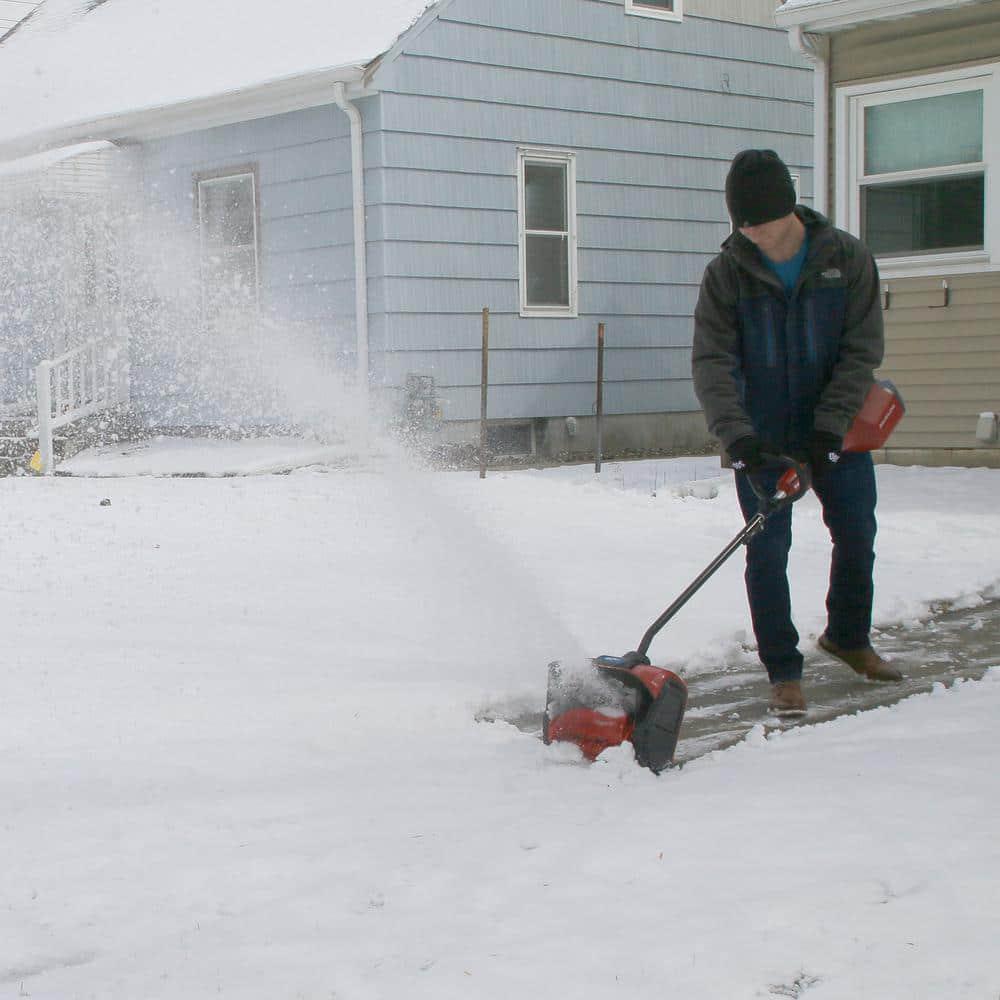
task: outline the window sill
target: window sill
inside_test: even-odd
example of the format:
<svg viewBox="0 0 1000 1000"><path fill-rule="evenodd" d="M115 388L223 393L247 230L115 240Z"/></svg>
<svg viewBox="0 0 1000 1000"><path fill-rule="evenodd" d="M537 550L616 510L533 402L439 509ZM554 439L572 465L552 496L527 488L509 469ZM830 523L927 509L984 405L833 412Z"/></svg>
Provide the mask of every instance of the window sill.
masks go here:
<svg viewBox="0 0 1000 1000"><path fill-rule="evenodd" d="M979 273L990 273L1000 271L1000 264L992 262L988 253L937 255L926 257L894 258L876 258L881 279L946 276Z"/></svg>
<svg viewBox="0 0 1000 1000"><path fill-rule="evenodd" d="M578 319L578 312L575 308L571 309L566 308L562 309L527 308L521 307L519 314L521 318Z"/></svg>
<svg viewBox="0 0 1000 1000"><path fill-rule="evenodd" d="M665 20L675 22L679 22L683 20L682 9L669 10L659 9L655 7L644 7L632 2L626 2L625 14L636 16L660 20ZM675 4L675 7L680 8L680 4Z"/></svg>

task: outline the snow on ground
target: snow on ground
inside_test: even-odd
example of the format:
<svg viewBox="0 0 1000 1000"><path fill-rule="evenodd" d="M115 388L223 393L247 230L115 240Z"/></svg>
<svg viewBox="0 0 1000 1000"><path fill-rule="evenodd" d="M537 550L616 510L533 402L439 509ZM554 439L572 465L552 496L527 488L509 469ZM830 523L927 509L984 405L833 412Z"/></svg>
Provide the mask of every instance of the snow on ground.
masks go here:
<svg viewBox="0 0 1000 1000"><path fill-rule="evenodd" d="M346 1000L659 997L962 998L997 1000L1000 978L993 952L1000 862L994 734L1000 706L1000 671L884 709L745 743L654 778L619 747L588 767L567 747L547 747L508 724L474 721L483 708L541 707L547 660L631 649L648 623L740 528L733 486L712 458L536 471L422 474L400 466L240 478L0 479L6 531L0 581L5 656L0 678L0 998ZM921 615L932 600L979 601L998 592L1000 471L879 468L880 526L876 619L882 625ZM733 557L659 637L654 660L693 673L715 660L747 658L741 556ZM793 574L796 617L806 641L821 628L827 545L814 499L798 504Z"/></svg>
<svg viewBox="0 0 1000 1000"><path fill-rule="evenodd" d="M60 474L98 478L110 478L134 476L243 476L286 471L307 466L344 462L356 454L357 449L344 445L328 444L289 437L225 439L189 438L157 436L146 440L88 448L58 465Z"/></svg>

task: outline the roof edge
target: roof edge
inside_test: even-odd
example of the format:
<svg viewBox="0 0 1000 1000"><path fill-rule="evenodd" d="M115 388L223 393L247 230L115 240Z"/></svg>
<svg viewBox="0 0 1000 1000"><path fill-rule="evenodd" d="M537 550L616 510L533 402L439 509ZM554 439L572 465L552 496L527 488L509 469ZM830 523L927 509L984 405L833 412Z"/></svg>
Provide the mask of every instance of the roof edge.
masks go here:
<svg viewBox="0 0 1000 1000"><path fill-rule="evenodd" d="M135 109L127 112L73 122L57 128L14 137L0 144L0 160L7 160L70 144L92 140L143 141L256 119L333 103L332 86L338 82L356 86L364 79L365 68L360 65L348 65L264 82L249 88L221 93L172 104Z"/></svg>
<svg viewBox="0 0 1000 1000"><path fill-rule="evenodd" d="M0 162L0 178L4 179L17 176L39 173L62 162L79 156L111 151L119 148L115 143L105 140L95 140L52 149L47 151L31 154L15 159Z"/></svg>
<svg viewBox="0 0 1000 1000"><path fill-rule="evenodd" d="M817 2L793 7L789 9L779 8L775 13L775 21L781 27L789 28L796 27L808 32L823 33L844 30L864 23L898 19L918 14L944 11L983 2L983 0L817 0Z"/></svg>
<svg viewBox="0 0 1000 1000"><path fill-rule="evenodd" d="M390 49L374 58L367 66L364 81L365 86L377 90L377 86L372 82L377 73L384 67L392 64L399 56L408 44L415 40L421 34L445 11L453 4L455 0L428 0L429 6L418 19L400 34Z"/></svg>

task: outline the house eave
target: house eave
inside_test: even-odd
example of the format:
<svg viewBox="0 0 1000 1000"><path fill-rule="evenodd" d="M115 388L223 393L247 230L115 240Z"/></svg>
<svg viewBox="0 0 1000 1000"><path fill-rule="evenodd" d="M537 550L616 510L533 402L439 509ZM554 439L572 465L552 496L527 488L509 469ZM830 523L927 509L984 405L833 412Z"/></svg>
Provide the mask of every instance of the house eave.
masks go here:
<svg viewBox="0 0 1000 1000"><path fill-rule="evenodd" d="M775 20L779 27L798 28L803 31L820 34L842 31L870 22L895 20L920 14L937 12L969 6L986 0L820 0L816 3L796 6L789 9L779 8L775 13Z"/></svg>
<svg viewBox="0 0 1000 1000"><path fill-rule="evenodd" d="M65 161L81 156L112 151L117 148L114 143L104 140L96 140L55 148L45 152L36 153L11 160L0 162L0 181L20 176L40 173L49 168Z"/></svg>
<svg viewBox="0 0 1000 1000"><path fill-rule="evenodd" d="M0 144L0 160L7 160L67 144L103 139L119 142L141 142L301 110L333 103L333 88L336 83L343 83L352 91L359 87L365 76L365 65L342 66L262 83L236 91L225 92L162 106L147 107L65 124L54 128L17 137Z"/></svg>

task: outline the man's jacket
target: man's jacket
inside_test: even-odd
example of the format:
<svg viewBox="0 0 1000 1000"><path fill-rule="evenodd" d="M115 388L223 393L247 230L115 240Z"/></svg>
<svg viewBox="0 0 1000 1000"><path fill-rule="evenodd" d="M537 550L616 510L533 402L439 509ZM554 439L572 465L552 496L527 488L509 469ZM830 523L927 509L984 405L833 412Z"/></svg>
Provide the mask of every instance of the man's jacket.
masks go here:
<svg viewBox="0 0 1000 1000"><path fill-rule="evenodd" d="M813 429L844 436L873 382L873 372L883 357L883 328L877 267L871 253L859 240L831 225L822 215L800 205L795 211L806 227L809 242L807 256L796 287L788 296L776 274L767 265L754 244L736 231L705 271L696 310L692 363L695 390L712 433L727 447L745 435L755 434L779 452L802 453Z"/></svg>

